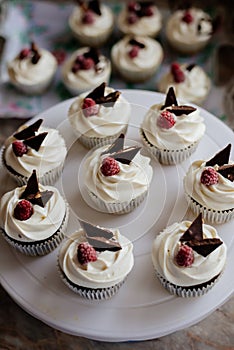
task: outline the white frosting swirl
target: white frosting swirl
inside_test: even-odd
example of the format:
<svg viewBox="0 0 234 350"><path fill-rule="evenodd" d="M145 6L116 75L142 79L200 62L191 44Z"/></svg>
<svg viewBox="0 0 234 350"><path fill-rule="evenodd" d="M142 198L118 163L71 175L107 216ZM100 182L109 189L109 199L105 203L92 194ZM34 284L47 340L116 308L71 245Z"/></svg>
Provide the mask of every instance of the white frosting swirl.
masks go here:
<svg viewBox="0 0 234 350"><path fill-rule="evenodd" d="M14 210L19 201L22 194L26 187L27 186L18 187L11 191L4 194L0 203L0 210L1 214L0 219L0 225L5 231L8 236L18 241L27 242L34 242L46 239L54 234L60 227L65 216L66 210L66 205L64 200L57 189L51 186L45 186L39 185L40 192L46 190L53 191L53 195L46 204L44 208L37 205L33 205L33 214L29 219L22 221L19 220L14 217Z"/></svg>
<svg viewBox="0 0 234 350"><path fill-rule="evenodd" d="M120 234L118 229L112 229L115 238L121 245L122 249L116 252L112 252L107 250L102 252L98 252L97 260L84 265L80 264L77 257L77 250L79 243L87 241L84 232L81 228L79 231L72 234L62 247L59 254L59 266L70 281L80 286L91 288L106 288L119 283L126 277L131 270L134 262L133 251L133 245L128 239Z"/></svg>
<svg viewBox="0 0 234 350"><path fill-rule="evenodd" d="M184 74L185 78L183 82L178 83L174 81L173 75L170 70L164 75L163 75L158 84L159 91L165 93L168 91L169 87L173 86L176 95L178 99L191 102L198 104L202 102L207 96L210 90L211 84L210 80L206 73L200 66L196 65L190 70L185 69L189 64L181 64L180 68Z"/></svg>
<svg viewBox="0 0 234 350"><path fill-rule="evenodd" d="M167 149L171 150L182 149L194 143L199 141L203 135L205 131L205 125L203 122L204 119L201 117L199 109L197 109L189 114L188 115L184 114L179 116L173 114L175 121L175 125L168 129L162 128L157 125L157 120L161 113L165 109L161 110L162 104L154 104L145 115L142 125L142 128L149 142L155 146L160 149ZM166 109L171 109L168 106Z"/></svg>
<svg viewBox="0 0 234 350"><path fill-rule="evenodd" d="M206 167L206 162L202 160L199 160L192 163L188 170L186 175L184 178L184 184L185 192L196 201L200 204L209 209L220 210L222 211L234 208L234 182L231 181L218 173L218 183L213 185L207 186L200 182L202 172L206 169L211 167ZM218 165L213 168L218 170Z"/></svg>
<svg viewBox="0 0 234 350"><path fill-rule="evenodd" d="M130 36L126 36L119 41L113 46L111 54L112 59L117 67L119 66L128 71L139 72L156 67L161 63L163 56L163 51L161 45L155 40L151 38L142 36L135 36L134 39L141 43L145 45L145 47L140 49L137 56L133 59L129 56L129 52L132 48L132 45L129 44Z"/></svg>
<svg viewBox="0 0 234 350"><path fill-rule="evenodd" d="M153 172L150 163L150 158L145 156L138 152L129 165L118 162L121 171L117 174L112 176L104 176L101 171L102 160L110 154L101 155L109 146L104 146L92 152L92 153L87 159L84 165L86 170L85 184L90 191L106 202L112 203L129 201L132 199L137 197L148 190L152 177Z"/></svg>
<svg viewBox="0 0 234 350"><path fill-rule="evenodd" d="M177 265L174 259L177 254L180 247L180 238L192 223L189 221L184 221L180 223L175 223L165 229L158 235L156 237L153 243L152 252L152 258L153 264L157 272L170 282L178 286L195 286L207 282L222 272L226 261L226 246L224 243L217 248L215 250L205 257L194 251L194 261L190 267L182 267ZM203 224L203 238L219 238L216 229L212 226Z"/></svg>
<svg viewBox="0 0 234 350"><path fill-rule="evenodd" d="M118 16L117 21L118 28L125 34L140 35L149 36L153 37L157 35L160 30L162 26L162 16L160 12L156 6L152 5L151 7L153 14L150 16L145 16L139 17L137 21L133 24L129 24L128 21L129 12L126 7L122 9Z"/></svg>
<svg viewBox="0 0 234 350"><path fill-rule="evenodd" d="M57 67L57 62L53 54L46 50L39 48L38 51L40 55L39 61L34 65L31 61L31 56L26 57L20 60L18 55L10 62L8 64L8 71L11 81L16 83L30 86L33 85L48 81L53 77L56 71Z"/></svg>
<svg viewBox="0 0 234 350"><path fill-rule="evenodd" d="M99 114L87 117L83 114L82 107L84 98L90 93L86 92L77 97L70 107L68 114L68 118L72 126L78 133L82 135L84 134L89 137L101 137L110 136L116 134L122 130L124 126L128 124L130 116L131 111L131 107L129 102L121 95L119 97L112 107L105 107L105 105L100 105L98 113ZM105 89L105 95L115 91L113 88L107 87Z"/></svg>
<svg viewBox="0 0 234 350"><path fill-rule="evenodd" d="M71 56L64 64L62 68L62 76L65 84L72 89L77 89L81 91L89 90L101 84L103 81L108 83L110 78L111 70L111 65L110 60L103 55L99 55L99 63L92 68L88 70L81 69L74 73L72 71L72 67L75 59L78 55L82 55L89 50L88 46L75 51Z"/></svg>
<svg viewBox="0 0 234 350"><path fill-rule="evenodd" d="M28 152L21 157L17 157L13 151L12 142L16 140L13 136L7 139L6 144L5 153L4 153L6 164L12 168L16 172L24 176L29 177L34 169L36 169L38 177L40 177L59 166L64 162L67 152L65 141L56 129L49 128L45 127L40 127L38 131L35 134L37 135L43 132L48 132L40 147L38 151L32 148L28 147Z"/></svg>
<svg viewBox="0 0 234 350"><path fill-rule="evenodd" d="M72 31L79 34L80 36L97 37L106 33L107 32L111 31L113 27L113 23L114 19L113 14L111 10L107 5L101 4L100 7L101 14L100 16L96 14L93 12L94 19L94 23L90 24L86 24L82 22L82 19L85 12L84 11L80 6L76 6L73 11L70 17L69 18L69 24Z"/></svg>

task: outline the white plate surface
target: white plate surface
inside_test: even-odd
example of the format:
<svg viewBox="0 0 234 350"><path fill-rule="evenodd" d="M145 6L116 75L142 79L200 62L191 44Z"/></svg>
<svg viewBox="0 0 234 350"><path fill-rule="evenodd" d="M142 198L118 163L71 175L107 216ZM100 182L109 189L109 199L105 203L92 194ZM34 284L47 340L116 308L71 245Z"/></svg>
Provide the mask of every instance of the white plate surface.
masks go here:
<svg viewBox="0 0 234 350"><path fill-rule="evenodd" d="M125 283L112 299L100 302L85 300L68 289L60 279L57 269L57 260L58 248L48 256L34 258L25 256L14 251L1 236L0 241L1 250L0 257L0 280L4 288L17 303L30 314L55 328L68 333L98 340L110 341L145 340L166 335L194 324L207 316L228 299L234 291L233 269L234 261L234 247L233 222L217 226L218 232L228 248L227 266L220 280L208 294L199 298L185 299L173 296L163 289L154 275L150 254L153 239L165 226L185 218L194 219L188 210L183 191L182 180L191 161L198 159L208 159L229 143L234 141L233 133L226 125L206 111L201 109L207 127L207 131L196 151L190 159L177 166L162 166L153 159L154 174L149 195L139 208L131 213L118 216L99 212L89 205L83 187L83 178L81 168L82 162L87 154L87 150L77 142L66 116L72 99L59 104L40 114L34 119L44 118L44 125L58 127L66 140L69 150L62 178L56 185L66 197L70 205L71 210L68 229L68 235L79 227L78 218L107 227L118 227L122 233L131 239L134 244L135 265ZM139 127L148 108L153 104L164 100L164 95L153 92L134 90L122 90L123 94L132 105L132 114L127 136L127 142L134 140L140 143ZM1 194L15 186L6 174L5 170L0 171Z"/></svg>

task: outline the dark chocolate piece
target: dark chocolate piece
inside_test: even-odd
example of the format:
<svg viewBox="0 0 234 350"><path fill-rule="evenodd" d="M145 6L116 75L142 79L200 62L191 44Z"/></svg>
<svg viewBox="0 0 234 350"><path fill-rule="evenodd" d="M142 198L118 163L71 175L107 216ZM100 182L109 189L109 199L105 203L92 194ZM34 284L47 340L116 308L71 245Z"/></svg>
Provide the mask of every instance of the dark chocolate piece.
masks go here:
<svg viewBox="0 0 234 350"><path fill-rule="evenodd" d="M32 42L31 45L31 51L33 54L31 60L31 61L33 64L37 64L37 63L41 57L41 55L39 53L37 45L36 46L35 42Z"/></svg>
<svg viewBox="0 0 234 350"><path fill-rule="evenodd" d="M198 241L202 241L203 239L202 214L200 213L190 226L184 233L181 237L180 240L181 242L188 241L196 240Z"/></svg>
<svg viewBox="0 0 234 350"><path fill-rule="evenodd" d="M88 5L88 9L92 11L98 15L98 16L102 16L101 15L100 5L98 0L91 0Z"/></svg>
<svg viewBox="0 0 234 350"><path fill-rule="evenodd" d="M119 151L110 155L113 158L117 161L121 162L123 164L127 164L128 166L139 151L140 151L141 147L134 146L136 147L129 147L121 151Z"/></svg>
<svg viewBox="0 0 234 350"><path fill-rule="evenodd" d="M106 84L104 81L103 83L90 92L86 97L86 98L90 98L94 100L95 102L97 98L100 98L104 96L104 95Z"/></svg>
<svg viewBox="0 0 234 350"><path fill-rule="evenodd" d="M218 168L218 173L219 173L223 176L229 180L233 182L234 180L234 164L230 164L232 165L224 165Z"/></svg>
<svg viewBox="0 0 234 350"><path fill-rule="evenodd" d="M104 95L106 84L105 82L103 83L92 91L85 97L88 98L92 98L96 103L97 104L101 104L105 106L103 107L113 107L114 103L116 102L120 95L120 93L121 92L117 91L112 92L105 96Z"/></svg>
<svg viewBox="0 0 234 350"><path fill-rule="evenodd" d="M24 139L24 144L25 144L30 147L36 150L37 151L39 150L41 145L48 133L49 132L44 132L42 133L41 133L35 136L33 136L25 140Z"/></svg>
<svg viewBox="0 0 234 350"><path fill-rule="evenodd" d="M24 140L35 135L35 133L39 128L43 121L43 119L39 119L34 123L25 128L18 132L12 135L17 139L20 140Z"/></svg>
<svg viewBox="0 0 234 350"><path fill-rule="evenodd" d="M90 48L89 51L86 52L82 55L86 58L92 58L95 64L95 65L99 63L99 50L95 48Z"/></svg>
<svg viewBox="0 0 234 350"><path fill-rule="evenodd" d="M24 192L22 193L21 198L22 199L26 199L32 203L32 204L42 206L40 207L45 207L46 204L53 194L53 192L51 191L45 190L47 191L40 192L37 178L36 171L37 170L33 170L33 172L31 176L30 176L28 180L27 185Z"/></svg>
<svg viewBox="0 0 234 350"><path fill-rule="evenodd" d="M228 144L226 147L219 152L212 158L208 161L206 162L206 166L212 166L217 165L221 166L227 164L228 164L230 155L231 148L231 144Z"/></svg>
<svg viewBox="0 0 234 350"><path fill-rule="evenodd" d="M177 116L180 116L184 114L188 115L189 114L197 110L195 109L197 108L195 108L191 106L183 105L179 105L181 106L172 106L172 107L167 109L167 111L169 111L173 113Z"/></svg>
<svg viewBox="0 0 234 350"><path fill-rule="evenodd" d="M192 71L192 69L197 65L194 63L187 65L186 70L188 71Z"/></svg>
<svg viewBox="0 0 234 350"><path fill-rule="evenodd" d="M145 45L142 43L133 38L129 40L129 44L133 46L137 46L142 49L145 48Z"/></svg>
<svg viewBox="0 0 234 350"><path fill-rule="evenodd" d="M170 87L167 93L164 105L161 108L161 110L167 108L165 107L178 106L177 100L175 95L174 88L172 87Z"/></svg>
<svg viewBox="0 0 234 350"><path fill-rule="evenodd" d="M219 239L217 238L211 238L213 239L208 238L206 239L204 239L201 241L194 240L189 242L185 244L191 247L191 248L199 254L205 257L207 256L217 248L224 243Z"/></svg>
<svg viewBox="0 0 234 350"><path fill-rule="evenodd" d="M120 134L120 135L110 146L107 150L102 153L102 155L105 154L118 152L118 151L122 150L124 146L124 142L125 136L124 134Z"/></svg>
<svg viewBox="0 0 234 350"><path fill-rule="evenodd" d="M119 243L115 240L114 241L113 232L107 229L102 228L83 221L79 220L81 225L85 232L89 244L93 246L95 250L99 251L103 251L107 250L112 251L117 251L121 249L123 249L122 248Z"/></svg>

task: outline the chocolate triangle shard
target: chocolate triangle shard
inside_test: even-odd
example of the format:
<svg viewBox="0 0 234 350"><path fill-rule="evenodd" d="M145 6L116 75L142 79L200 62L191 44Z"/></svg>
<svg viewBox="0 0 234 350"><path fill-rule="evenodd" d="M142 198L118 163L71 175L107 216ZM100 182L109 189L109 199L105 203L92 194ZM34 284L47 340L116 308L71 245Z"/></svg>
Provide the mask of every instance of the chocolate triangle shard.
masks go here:
<svg viewBox="0 0 234 350"><path fill-rule="evenodd" d="M224 165L220 167L219 166L218 173L219 173L223 176L229 180L233 182L234 180L234 164L230 164L232 165Z"/></svg>
<svg viewBox="0 0 234 350"><path fill-rule="evenodd" d="M96 65L99 61L99 51L95 48L91 48L86 52L85 52L83 56L86 58L92 58Z"/></svg>
<svg viewBox="0 0 234 350"><path fill-rule="evenodd" d="M145 48L145 44L142 43L138 41L134 38L133 38L129 40L129 44L133 46L137 46L142 49Z"/></svg>
<svg viewBox="0 0 234 350"><path fill-rule="evenodd" d="M199 254L205 257L207 256L217 248L224 243L219 239L217 238L208 239L210 238L207 239L203 239L202 241L196 241L196 240L185 243L189 246L195 251Z"/></svg>
<svg viewBox="0 0 234 350"><path fill-rule="evenodd" d="M167 93L164 105L161 108L161 110L166 108L169 107L174 106L178 106L178 104L175 94L173 87L170 87Z"/></svg>
<svg viewBox="0 0 234 350"><path fill-rule="evenodd" d="M33 172L31 176L30 176L28 180L27 185L24 192L22 193L21 198L21 199L25 199L36 205L36 204L42 207L45 207L46 204L49 200L53 194L53 193L54 192L45 190L47 191L40 192L37 178L36 171L37 170L33 170Z"/></svg>
<svg viewBox="0 0 234 350"><path fill-rule="evenodd" d="M186 241L190 241L194 240L201 241L203 240L203 229L202 224L203 224L202 220L202 216L201 212L195 220L194 220L190 226L184 233L181 237L180 240L182 242Z"/></svg>
<svg viewBox="0 0 234 350"><path fill-rule="evenodd" d="M98 0L91 0L88 5L88 8L98 15L101 16L101 14L100 5Z"/></svg>
<svg viewBox="0 0 234 350"><path fill-rule="evenodd" d="M95 101L97 100L95 99L102 98L104 96L106 84L104 81L103 83L90 92L86 97L86 98L90 98L94 100Z"/></svg>
<svg viewBox="0 0 234 350"><path fill-rule="evenodd" d="M99 251L103 251L107 250L112 251L117 251L121 249L123 249L122 248L118 242L114 239L113 232L109 230L91 224L80 220L79 221L82 227L85 232L87 240L88 240L89 244L93 246L95 250Z"/></svg>
<svg viewBox="0 0 234 350"><path fill-rule="evenodd" d="M127 164L128 166L139 151L140 151L141 147L134 146L136 147L129 147L121 151L119 151L110 155L113 158L117 161L121 162L123 164Z"/></svg>
<svg viewBox="0 0 234 350"><path fill-rule="evenodd" d="M120 92L119 91L115 91L108 94L109 95L104 96L106 84L105 82L103 83L97 87L86 96L86 98L90 98L94 100L96 103L97 104L101 104L105 106L103 107L113 107L113 106L119 97L120 96Z"/></svg>
<svg viewBox="0 0 234 350"><path fill-rule="evenodd" d="M124 145L124 142L125 136L122 132L122 134L120 134L118 138L113 142L107 150L102 153L103 154L114 153L119 151L123 149Z"/></svg>
<svg viewBox="0 0 234 350"><path fill-rule="evenodd" d="M227 164L228 164L231 150L231 144L228 144L226 147L219 152L212 158L208 161L206 162L206 166L212 166L217 165L221 166Z"/></svg>
<svg viewBox="0 0 234 350"><path fill-rule="evenodd" d="M193 63L186 66L186 68L187 71L192 71L193 68L197 66L195 65L197 64Z"/></svg>
<svg viewBox="0 0 234 350"><path fill-rule="evenodd" d="M48 133L49 132L44 132L42 133L41 133L35 136L29 138L25 140L24 139L24 144L25 144L30 147L36 150L37 151L39 150L41 145Z"/></svg>
<svg viewBox="0 0 234 350"><path fill-rule="evenodd" d="M177 116L180 116L184 114L188 115L189 114L197 110L195 109L197 108L195 108L191 106L183 105L179 105L181 106L173 106L169 108L167 108L167 111L169 111L173 113Z"/></svg>
<svg viewBox="0 0 234 350"><path fill-rule="evenodd" d="M33 136L35 136L35 132L38 131L38 130L41 125L43 121L43 119L39 119L34 123L30 125L24 129L12 135L17 139L20 140L24 140Z"/></svg>

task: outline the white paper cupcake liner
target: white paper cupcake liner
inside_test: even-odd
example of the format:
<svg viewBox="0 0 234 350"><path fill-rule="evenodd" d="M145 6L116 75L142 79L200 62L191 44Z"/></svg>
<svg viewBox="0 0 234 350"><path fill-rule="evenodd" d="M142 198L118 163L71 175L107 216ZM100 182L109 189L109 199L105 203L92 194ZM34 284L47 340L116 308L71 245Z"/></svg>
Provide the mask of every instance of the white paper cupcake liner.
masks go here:
<svg viewBox="0 0 234 350"><path fill-rule="evenodd" d="M215 277L211 280L201 285L188 287L178 286L173 284L167 280L161 275L156 271L156 275L163 287L170 293L184 298L197 297L201 296L205 294L215 285L219 278L220 278L221 274Z"/></svg>
<svg viewBox="0 0 234 350"><path fill-rule="evenodd" d="M185 193L186 199L188 203L191 210L192 210L195 215L199 215L199 213L202 213L203 217L203 219L212 224L221 224L225 223L234 219L234 208L227 210L220 211L212 209L207 208L196 202L192 197Z"/></svg>
<svg viewBox="0 0 234 350"><path fill-rule="evenodd" d="M147 140L143 130L141 129L140 128L140 133L142 140L144 144L151 153L152 155L156 157L161 164L168 165L174 165L180 163L189 158L192 153L194 153L198 145L198 142L196 142L183 149L171 150L164 149L162 150L158 149L157 147L153 145Z"/></svg>
<svg viewBox="0 0 234 350"><path fill-rule="evenodd" d="M59 245L62 241L65 236L64 232L66 229L68 221L69 213L69 207L67 203L66 204L66 212L63 220L60 227L59 228L53 235L46 239L41 241L30 242L26 242L18 241L9 237L3 228L0 228L0 231L7 242L15 249L21 253L25 255L32 256L42 256L48 254L58 247Z"/></svg>
<svg viewBox="0 0 234 350"><path fill-rule="evenodd" d="M137 197L130 200L131 201L127 201L120 203L109 203L102 200L96 196L93 192L89 192L90 197L96 206L100 211L109 213L114 214L123 214L128 213L132 211L140 205L146 197L148 193L148 189L146 191Z"/></svg>

